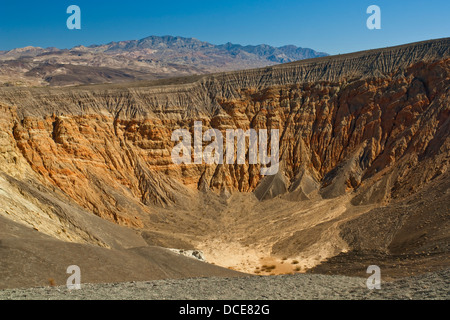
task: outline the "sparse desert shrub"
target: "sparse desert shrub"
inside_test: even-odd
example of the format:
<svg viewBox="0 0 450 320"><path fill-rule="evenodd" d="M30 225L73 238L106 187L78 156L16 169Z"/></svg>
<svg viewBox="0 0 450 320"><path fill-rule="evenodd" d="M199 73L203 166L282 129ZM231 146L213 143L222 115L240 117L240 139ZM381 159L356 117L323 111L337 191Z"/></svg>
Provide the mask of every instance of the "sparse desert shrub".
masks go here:
<svg viewBox="0 0 450 320"><path fill-rule="evenodd" d="M261 271L263 272L267 272L268 273L275 269L277 267L274 265L264 265L261 267Z"/></svg>
<svg viewBox="0 0 450 320"><path fill-rule="evenodd" d="M299 263L299 261L298 260L294 260L293 259L292 264L294 264L294 265Z"/></svg>

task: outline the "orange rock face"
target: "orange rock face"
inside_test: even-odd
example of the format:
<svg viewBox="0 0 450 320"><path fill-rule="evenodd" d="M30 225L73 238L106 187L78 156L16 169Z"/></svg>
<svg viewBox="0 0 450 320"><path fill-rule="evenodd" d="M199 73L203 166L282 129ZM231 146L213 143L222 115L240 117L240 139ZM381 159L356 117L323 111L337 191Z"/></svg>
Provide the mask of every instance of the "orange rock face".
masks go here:
<svg viewBox="0 0 450 320"><path fill-rule="evenodd" d="M403 196L409 193L401 186L405 179L412 179L410 174L427 162L427 167L418 179L417 188L433 177L446 171L448 164L450 58L426 62L420 61L379 76L352 77L348 75L333 81L296 82L268 85L262 88L235 83L231 93L224 87L222 93L216 95L214 108L204 107L194 109L184 106L203 99L189 84L185 93L163 95L165 89L158 89L159 100L154 102L151 94L144 88L125 94L120 90L67 93L61 88L44 98L33 91L21 93L24 98L53 107L36 115L18 104L19 112L13 107L2 106L2 134L13 136L13 149L18 151L43 181L58 188L79 204L97 215L120 224L135 227L144 227L142 217L149 214L153 205L160 206L180 205L197 190L211 190L219 192L252 192L260 183L262 178L258 165L175 165L171 159L171 151L175 144L171 139L172 132L179 128L193 129L193 121L202 120L204 129L215 128L224 132L228 128L280 129L280 173L284 178L285 190L292 190L298 175L305 171L320 184L322 196L331 197L353 191L364 190L367 196L373 186L381 183L394 172L396 177L385 183L385 187L393 191L390 195L360 197L359 202L388 201L390 197ZM82 111L54 113L54 109L67 103L79 104Z"/></svg>

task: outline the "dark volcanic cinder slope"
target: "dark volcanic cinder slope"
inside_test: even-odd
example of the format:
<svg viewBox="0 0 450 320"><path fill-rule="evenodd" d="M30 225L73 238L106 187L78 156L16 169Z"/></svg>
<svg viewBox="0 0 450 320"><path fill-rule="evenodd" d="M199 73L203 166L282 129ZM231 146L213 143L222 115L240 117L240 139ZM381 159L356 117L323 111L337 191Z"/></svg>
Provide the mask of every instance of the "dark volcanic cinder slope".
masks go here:
<svg viewBox="0 0 450 320"><path fill-rule="evenodd" d="M4 218L0 216L0 254L2 258L0 262L0 289L33 287L55 285L65 285L69 276L66 272L69 266L76 265L80 267L83 283L104 283L111 282L144 281L160 279L171 279L197 277L228 277L245 276L243 274L208 264L195 259L182 256L163 248L144 246L131 249L108 249L93 245L65 242L50 237Z"/></svg>
<svg viewBox="0 0 450 320"><path fill-rule="evenodd" d="M84 209L112 222L147 232L149 244L155 244L159 234L165 245L187 243L205 251L209 260L223 266L261 274L303 271L343 252L374 252L366 243L377 243L377 254L382 254L391 263L390 254L411 254L414 262L416 252L410 248L423 248L417 244L426 239L425 254L436 244L438 257L448 257L449 229L445 222L450 212L444 208L436 214L422 206L424 217L400 214L397 208L413 206L422 191L435 182L448 191L446 175L449 162L449 129L450 39L448 38L345 55L307 60L268 68L162 81L60 88L0 88L2 115L0 159L4 173L21 181L28 180L76 203ZM192 128L194 120L202 120L205 128L280 129L281 169L276 177L261 177L258 165L174 165L170 156L174 142L170 141L173 129ZM41 223L39 219L30 220L26 212L28 205L21 207L20 197L33 197L26 193L9 198L17 199L15 220L31 225ZM5 191L14 192L16 184L7 177L0 181ZM387 236L376 242L379 226L371 221L386 225ZM60 222L51 219L44 224L55 234ZM430 220L423 234L411 230L421 227L421 219ZM39 211L52 212L52 208L42 207L42 203L32 203ZM449 196L446 192L436 195L438 202ZM263 264L274 264L274 269L261 268ZM383 219L378 219L377 210L382 210ZM8 196L3 194L2 203L8 203Z"/></svg>
<svg viewBox="0 0 450 320"><path fill-rule="evenodd" d="M443 176L430 182L426 187L402 200L389 205L376 208L357 218L344 223L340 228L340 235L354 250L334 257L309 271L316 273L341 274L365 277L367 265L378 265L383 271L383 278L387 280L392 278L410 275L419 272L427 272L447 268L450 264L450 245L449 241L450 219L449 209L450 201L449 172L447 171Z"/></svg>

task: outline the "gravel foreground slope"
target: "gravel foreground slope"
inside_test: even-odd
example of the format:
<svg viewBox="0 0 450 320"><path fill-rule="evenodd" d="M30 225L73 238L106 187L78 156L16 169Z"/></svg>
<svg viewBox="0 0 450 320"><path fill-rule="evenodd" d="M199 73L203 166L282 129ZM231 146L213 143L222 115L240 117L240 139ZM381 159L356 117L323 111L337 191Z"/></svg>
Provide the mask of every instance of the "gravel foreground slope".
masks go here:
<svg viewBox="0 0 450 320"><path fill-rule="evenodd" d="M392 282L382 282L381 290L371 290L367 289L364 278L307 274L261 277L256 276L240 278L206 278L175 280L165 280L108 284L82 284L82 290L69 291L64 287L46 287L26 289L13 289L0 291L0 299L24 300L29 299L56 300L200 300L264 300L343 299L347 300L360 299L450 299L449 289L450 269L442 271L403 279Z"/></svg>

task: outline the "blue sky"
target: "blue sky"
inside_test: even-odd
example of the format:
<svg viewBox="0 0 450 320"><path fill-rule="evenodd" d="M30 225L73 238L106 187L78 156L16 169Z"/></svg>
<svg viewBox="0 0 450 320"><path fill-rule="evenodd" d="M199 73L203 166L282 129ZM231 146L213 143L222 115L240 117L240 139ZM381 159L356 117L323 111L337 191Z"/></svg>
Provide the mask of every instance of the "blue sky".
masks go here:
<svg viewBox="0 0 450 320"><path fill-rule="evenodd" d="M19 47L30 46L69 48L79 45L103 44L113 41L139 39L152 35L168 35L192 37L215 44L230 42L246 45L267 44L277 46L292 44L334 54L370 49L450 36L450 1L446 0L409 1L397 0L294 1L290 0L203 1L175 0L170 1L132 0L123 1L109 0L96 0L12 1L0 0L0 50L8 50ZM66 21L69 16L66 12L67 7L73 4L78 5L82 12L82 30L67 30ZM374 4L381 8L382 20L382 30L367 30L366 21L369 16L366 12L367 7Z"/></svg>

